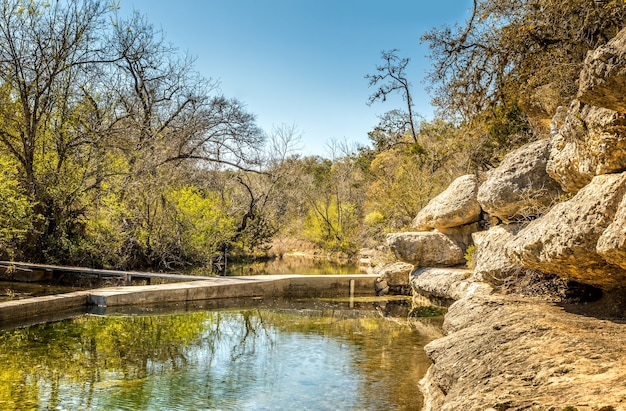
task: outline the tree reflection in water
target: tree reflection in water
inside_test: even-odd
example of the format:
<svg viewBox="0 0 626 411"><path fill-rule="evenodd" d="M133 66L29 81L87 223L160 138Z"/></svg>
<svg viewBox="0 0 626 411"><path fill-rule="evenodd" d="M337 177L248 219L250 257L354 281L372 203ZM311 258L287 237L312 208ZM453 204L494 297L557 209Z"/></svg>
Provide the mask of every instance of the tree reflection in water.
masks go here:
<svg viewBox="0 0 626 411"><path fill-rule="evenodd" d="M330 305L291 303L287 307L272 309L251 308L142 315L83 316L70 320L3 332L0 336L0 409L126 409L130 410L183 409L419 409L420 401L416 383L430 365L422 349L429 339L418 332L403 319L391 321L381 318L369 303L369 309L349 309L347 303Z"/></svg>

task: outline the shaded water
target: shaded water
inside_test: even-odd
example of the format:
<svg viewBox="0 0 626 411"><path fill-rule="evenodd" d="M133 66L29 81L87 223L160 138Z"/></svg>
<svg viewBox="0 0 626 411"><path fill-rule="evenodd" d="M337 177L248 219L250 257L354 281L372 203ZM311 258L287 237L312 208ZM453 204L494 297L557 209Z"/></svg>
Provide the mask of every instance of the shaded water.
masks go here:
<svg viewBox="0 0 626 411"><path fill-rule="evenodd" d="M0 333L0 410L44 409L131 410L419 410L422 405L417 383L430 364L421 347L431 339L406 322L406 300L396 301L366 300L351 301L272 301L270 305L257 301L258 307L219 309L195 306L195 311L179 312L163 311L151 306L131 313L111 313L105 316L84 315L70 320L9 331ZM428 327L439 327L439 319L424 319Z"/></svg>

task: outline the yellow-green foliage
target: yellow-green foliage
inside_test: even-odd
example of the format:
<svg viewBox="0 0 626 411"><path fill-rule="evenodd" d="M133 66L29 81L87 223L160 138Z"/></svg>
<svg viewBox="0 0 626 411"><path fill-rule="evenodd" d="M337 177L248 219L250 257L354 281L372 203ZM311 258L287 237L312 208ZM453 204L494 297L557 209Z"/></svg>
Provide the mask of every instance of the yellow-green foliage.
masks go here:
<svg viewBox="0 0 626 411"><path fill-rule="evenodd" d="M318 201L315 207L310 208L305 218L305 223L304 234L307 239L330 251L339 251L350 252L358 245L356 244L359 224L357 209L352 203L344 202L338 206L334 201L327 204Z"/></svg>
<svg viewBox="0 0 626 411"><path fill-rule="evenodd" d="M475 258L475 254L477 250L477 246L473 244L469 246L468 246L464 255L464 259L466 260L466 264L468 268L472 269L475 268L476 264Z"/></svg>
<svg viewBox="0 0 626 411"><path fill-rule="evenodd" d="M123 247L127 237L127 222L132 216L131 210L120 199L117 194L112 191L107 190L108 185L103 183L103 190L105 190L89 213L83 220L85 231L84 237L81 243L84 252L88 252L95 261L100 265L107 267L118 267L124 265L124 254Z"/></svg>
<svg viewBox="0 0 626 411"><path fill-rule="evenodd" d="M10 253L10 246L24 239L28 231L32 229L32 205L28 198L24 195L18 180L16 165L5 157L0 156L0 250L4 250Z"/></svg>
<svg viewBox="0 0 626 411"><path fill-rule="evenodd" d="M192 255L199 259L206 259L223 242L227 241L233 236L236 224L233 218L226 214L226 210L218 194L191 186L185 187L171 191L168 196L170 202L174 205L176 212L176 221L181 232L181 239L183 247L188 255Z"/></svg>

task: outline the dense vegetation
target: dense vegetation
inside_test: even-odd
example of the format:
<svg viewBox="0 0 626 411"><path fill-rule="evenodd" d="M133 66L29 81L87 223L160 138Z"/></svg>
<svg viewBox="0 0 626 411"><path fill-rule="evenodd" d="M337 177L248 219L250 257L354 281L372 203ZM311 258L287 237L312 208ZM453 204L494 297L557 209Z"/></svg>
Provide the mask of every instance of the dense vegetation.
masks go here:
<svg viewBox="0 0 626 411"><path fill-rule="evenodd" d="M178 53L140 13L122 20L112 5L102 0L57 1L3 0L0 5L0 250L3 258L117 268L149 267L159 269L211 263L223 250L239 256L263 252L278 239L295 239L326 250L354 253L359 247L377 245L385 232L405 228L419 209L458 175L492 168L509 149L546 134L545 125L558 105L565 105L574 97L576 79L586 51L607 41L625 24L626 8L622 1L475 0L472 16L463 26L435 28L422 37L432 49L433 68L428 81L440 116L425 122L412 110L411 83L404 73L410 59L399 57L397 51L382 52L383 64L367 77L374 88L371 105L398 91L407 104L385 114L370 135L371 147L352 147L336 143L331 158L302 157L293 150L299 135L297 127L281 126L267 132L259 129L241 102L221 95L216 83L197 74L190 58Z"/></svg>

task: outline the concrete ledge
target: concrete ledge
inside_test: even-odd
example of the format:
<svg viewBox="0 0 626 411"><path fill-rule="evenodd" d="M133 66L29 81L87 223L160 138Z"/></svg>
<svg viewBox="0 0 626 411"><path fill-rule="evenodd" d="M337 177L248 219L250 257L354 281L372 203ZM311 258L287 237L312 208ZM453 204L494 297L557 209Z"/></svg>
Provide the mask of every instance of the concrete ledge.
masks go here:
<svg viewBox="0 0 626 411"><path fill-rule="evenodd" d="M266 297L311 297L350 296L352 290L353 296L375 295L374 284L377 274L349 274L345 275L277 275L238 277L218 277L206 280L155 285L114 287L18 300L0 303L0 328L20 320L32 320L33 318L66 311L86 310L88 304L102 307L192 301L228 298Z"/></svg>
<svg viewBox="0 0 626 411"><path fill-rule="evenodd" d="M27 319L32 320L51 314L74 310L78 308L84 309L87 304L90 291L79 291L70 293L15 300L0 303L0 328L17 320Z"/></svg>

